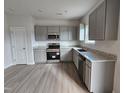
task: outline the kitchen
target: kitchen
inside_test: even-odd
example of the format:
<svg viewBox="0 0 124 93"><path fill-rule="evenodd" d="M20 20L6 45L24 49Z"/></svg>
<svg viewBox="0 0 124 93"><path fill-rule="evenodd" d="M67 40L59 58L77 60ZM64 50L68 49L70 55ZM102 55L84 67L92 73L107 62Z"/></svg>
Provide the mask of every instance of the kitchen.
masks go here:
<svg viewBox="0 0 124 93"><path fill-rule="evenodd" d="M48 1L40 0L42 1L31 1L31 3L27 0L26 2L22 1L9 1L5 0L5 12L4 16L5 40L4 38L5 46L5 60L4 64L5 72L4 80L5 78L4 92L7 93L70 93L119 93L120 78L119 69L120 64L119 53L120 38L119 23L119 16L120 0L92 0L84 1L82 0L70 2L70 0L65 1L60 3L59 1L55 0L51 3L48 3ZM56 1L58 5L54 6ZM36 5L32 7L33 4L37 4ZM52 7L45 7L50 6ZM42 4L42 6L39 5Z"/></svg>

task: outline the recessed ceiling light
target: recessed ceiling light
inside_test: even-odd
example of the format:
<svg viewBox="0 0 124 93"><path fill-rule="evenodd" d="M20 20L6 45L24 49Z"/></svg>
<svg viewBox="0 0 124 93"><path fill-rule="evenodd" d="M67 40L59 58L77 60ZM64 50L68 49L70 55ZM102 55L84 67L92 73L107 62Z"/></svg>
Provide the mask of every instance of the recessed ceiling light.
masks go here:
<svg viewBox="0 0 124 93"><path fill-rule="evenodd" d="M69 11L65 10L63 11L66 13Z"/></svg>
<svg viewBox="0 0 124 93"><path fill-rule="evenodd" d="M9 9L10 12L14 12L14 9L13 8L9 8Z"/></svg>
<svg viewBox="0 0 124 93"><path fill-rule="evenodd" d="M61 13L55 13L58 15L64 15Z"/></svg>
<svg viewBox="0 0 124 93"><path fill-rule="evenodd" d="M40 13L44 11L42 9L38 9L38 13L39 11Z"/></svg>

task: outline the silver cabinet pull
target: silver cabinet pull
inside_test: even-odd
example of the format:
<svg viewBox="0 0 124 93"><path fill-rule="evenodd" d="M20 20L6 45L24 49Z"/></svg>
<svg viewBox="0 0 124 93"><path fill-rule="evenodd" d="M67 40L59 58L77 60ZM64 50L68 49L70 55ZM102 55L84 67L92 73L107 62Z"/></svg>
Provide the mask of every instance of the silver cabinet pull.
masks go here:
<svg viewBox="0 0 124 93"><path fill-rule="evenodd" d="M26 48L23 48L24 51Z"/></svg>

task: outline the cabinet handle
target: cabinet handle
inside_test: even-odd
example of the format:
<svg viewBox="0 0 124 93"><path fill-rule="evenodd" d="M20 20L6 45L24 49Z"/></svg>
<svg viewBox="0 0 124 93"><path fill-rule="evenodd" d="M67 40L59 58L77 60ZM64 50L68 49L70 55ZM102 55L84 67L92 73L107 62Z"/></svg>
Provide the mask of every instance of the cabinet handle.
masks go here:
<svg viewBox="0 0 124 93"><path fill-rule="evenodd" d="M24 51L26 48L23 48Z"/></svg>

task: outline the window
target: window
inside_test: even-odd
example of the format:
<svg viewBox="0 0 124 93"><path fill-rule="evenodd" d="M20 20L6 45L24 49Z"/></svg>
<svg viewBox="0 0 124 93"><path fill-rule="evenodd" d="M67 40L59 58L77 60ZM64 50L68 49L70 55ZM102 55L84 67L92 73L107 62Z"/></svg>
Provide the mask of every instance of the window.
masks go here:
<svg viewBox="0 0 124 93"><path fill-rule="evenodd" d="M89 40L89 26L87 25L85 25L85 41L84 39L85 43L88 43L95 44L95 40Z"/></svg>
<svg viewBox="0 0 124 93"><path fill-rule="evenodd" d="M84 24L80 24L80 29L79 36L79 40L82 41L85 39L85 28Z"/></svg>

